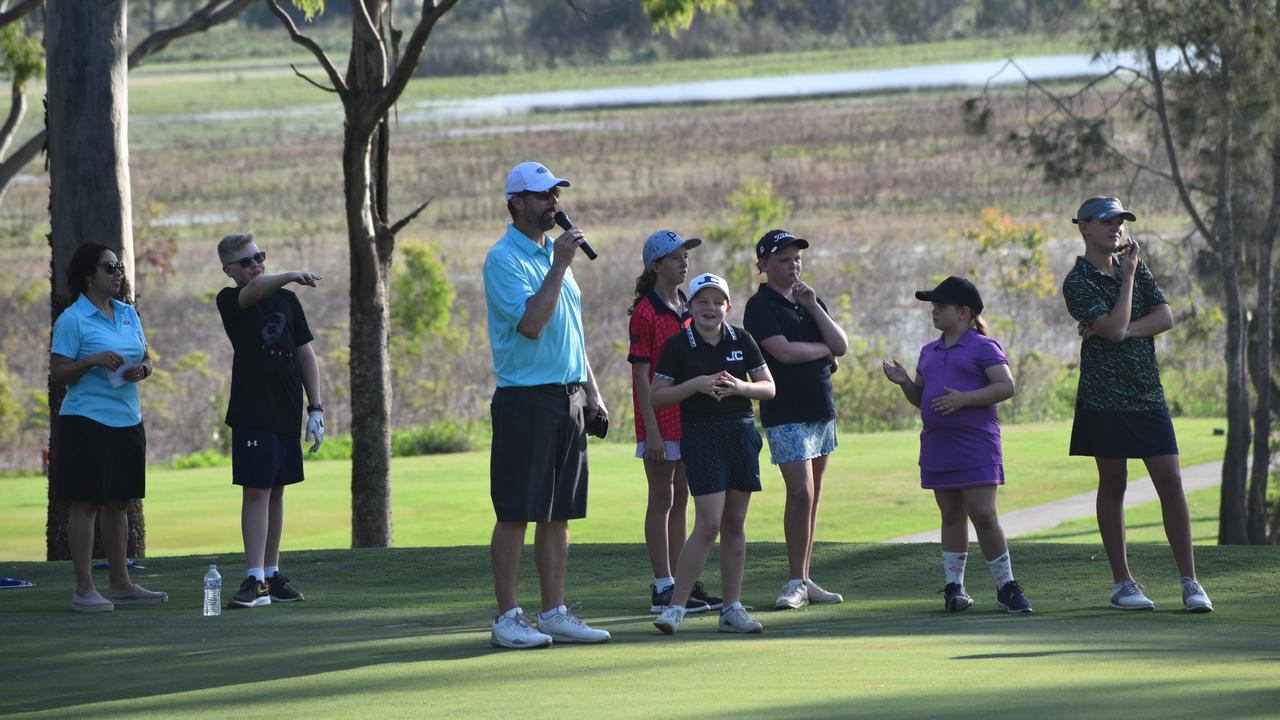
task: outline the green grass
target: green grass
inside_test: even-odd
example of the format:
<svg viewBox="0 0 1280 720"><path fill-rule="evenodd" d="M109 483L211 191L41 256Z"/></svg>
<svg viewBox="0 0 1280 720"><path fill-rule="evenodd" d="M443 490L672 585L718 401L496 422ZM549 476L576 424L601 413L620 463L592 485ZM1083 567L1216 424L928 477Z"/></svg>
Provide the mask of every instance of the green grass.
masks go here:
<svg viewBox="0 0 1280 720"><path fill-rule="evenodd" d="M1193 541L1198 544L1216 543L1218 534L1218 516L1221 493L1219 487L1211 487L1188 493L1186 497L1192 521ZM1130 542L1162 543L1166 541L1158 502L1150 502L1126 510L1126 536ZM1023 539L1073 543L1092 543L1101 548L1096 522L1093 518L1083 518L1065 522L1053 528L1026 535Z"/></svg>
<svg viewBox="0 0 1280 720"><path fill-rule="evenodd" d="M673 639L656 632L646 612L648 571L640 544L575 546L568 573L569 601L583 601L582 617L614 634L607 645L520 652L489 649L486 620L493 610L485 547L299 552L285 556L290 577L309 599L302 604L225 612L218 618L200 617L200 577L206 560L239 566L235 554L150 559L134 579L172 595L167 605L121 609L109 615L85 616L69 612L70 568L66 563L0 563L0 573L30 578L40 585L0 596L0 630L6 640L0 675L6 679L0 714L52 718L225 717L243 707L262 717L349 717L766 718L782 716L888 718L1023 716L1070 718L1264 717L1275 713L1275 672L1280 656L1280 619L1268 594L1280 581L1280 554L1267 547L1208 547L1196 558L1218 611L1196 616L1182 612L1171 562L1163 545L1134 545L1130 559L1147 582L1158 611L1133 615L1104 608L1109 576L1102 562L1076 545L1034 543L1018 551L1016 570L1038 612L1015 618L996 611L981 567L970 570L969 586L979 603L961 616L942 613L936 545L819 544L813 575L850 599L842 605L753 614L767 626L763 636L734 637L715 634L711 618L692 618ZM785 555L779 544L753 543L749 549L744 599L758 608L769 606L784 575ZM537 593L528 551L520 592L528 609ZM719 585L712 565L703 576L713 589Z"/></svg>
<svg viewBox="0 0 1280 720"><path fill-rule="evenodd" d="M932 494L918 488L918 440L915 431L840 435L840 448L832 457L823 494L818 538L829 541L870 542L938 527ZM400 547L487 544L493 520L488 491L488 449L466 453L394 459L393 464L394 544ZM150 471L145 509L148 557L234 551L239 545L239 492L231 485L229 468ZM1001 491L1000 506L1007 511L1036 505L1096 488L1096 471L1090 459L1067 457L1069 422L1006 426L1004 432L1007 484ZM574 542L605 543L632 542L641 538L647 486L632 444L594 442L592 446L589 518L573 523ZM308 481L286 492L285 550L350 547L350 464L343 461L307 463ZM46 480L37 477L0 480L6 502L0 505L0 559L33 560L45 557ZM751 540L781 541L784 496L780 474L768 462L767 449L761 460L764 491L754 498L746 532ZM1225 439L1211 433L1221 420L1181 418L1175 421L1185 466L1220 459ZM1197 540L1213 540L1197 531Z"/></svg>

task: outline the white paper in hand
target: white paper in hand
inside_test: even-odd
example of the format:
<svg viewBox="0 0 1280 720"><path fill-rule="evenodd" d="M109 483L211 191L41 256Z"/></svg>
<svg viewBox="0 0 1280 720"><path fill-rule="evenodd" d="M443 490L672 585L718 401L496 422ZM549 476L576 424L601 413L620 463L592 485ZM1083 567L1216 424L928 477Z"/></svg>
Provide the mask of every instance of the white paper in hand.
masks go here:
<svg viewBox="0 0 1280 720"><path fill-rule="evenodd" d="M124 373L132 366L125 364L123 364L108 376L112 387L117 388L122 386L127 382L124 378Z"/></svg>

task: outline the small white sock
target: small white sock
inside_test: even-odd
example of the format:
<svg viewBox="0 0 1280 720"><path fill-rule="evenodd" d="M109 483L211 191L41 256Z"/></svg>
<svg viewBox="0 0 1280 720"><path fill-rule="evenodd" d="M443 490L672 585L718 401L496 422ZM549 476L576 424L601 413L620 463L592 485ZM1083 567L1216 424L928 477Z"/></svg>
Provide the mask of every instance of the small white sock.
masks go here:
<svg viewBox="0 0 1280 720"><path fill-rule="evenodd" d="M666 577L664 578L655 578L655 585L656 591L660 593L665 591L674 585L674 577Z"/></svg>
<svg viewBox="0 0 1280 720"><path fill-rule="evenodd" d="M557 615L563 613L565 609L564 605L545 612L540 612L538 617L540 621L546 621L551 619Z"/></svg>
<svg viewBox="0 0 1280 720"><path fill-rule="evenodd" d="M265 576L263 568L249 568L247 574L254 577L260 581L265 581Z"/></svg>
<svg viewBox="0 0 1280 720"><path fill-rule="evenodd" d="M736 608L742 608L743 606L740 601L736 601L731 604L723 607L720 614L724 614Z"/></svg>
<svg viewBox="0 0 1280 720"><path fill-rule="evenodd" d="M1009 552L1007 550L1002 555L994 559L986 561L997 588L998 589L1014 579L1011 568L1011 561Z"/></svg>
<svg viewBox="0 0 1280 720"><path fill-rule="evenodd" d="M963 585L967 556L967 552L953 552L943 551L942 553L945 577L946 584L955 583Z"/></svg>
<svg viewBox="0 0 1280 720"><path fill-rule="evenodd" d="M805 583L803 578L791 578L788 582L789 589L797 588L804 585Z"/></svg>
<svg viewBox="0 0 1280 720"><path fill-rule="evenodd" d="M268 578L273 577L279 573L279 566L266 566L264 569L265 577Z"/></svg>

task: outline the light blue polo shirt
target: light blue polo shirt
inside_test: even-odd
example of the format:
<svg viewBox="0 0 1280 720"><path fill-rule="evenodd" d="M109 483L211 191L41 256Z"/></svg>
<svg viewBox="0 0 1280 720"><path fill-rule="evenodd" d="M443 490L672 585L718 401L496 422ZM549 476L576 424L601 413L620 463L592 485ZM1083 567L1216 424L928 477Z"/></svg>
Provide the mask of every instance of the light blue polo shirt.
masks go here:
<svg viewBox="0 0 1280 720"><path fill-rule="evenodd" d="M579 290L570 269L566 270L559 298L551 318L538 339L533 341L520 334L517 329L529 299L539 290L552 265L553 240L544 236L544 245L540 246L509 223L506 234L491 248L486 257L483 270L488 322L488 332L493 358L494 371L498 387L524 387L547 384L586 383L587 365Z"/></svg>
<svg viewBox="0 0 1280 720"><path fill-rule="evenodd" d="M114 321L108 319L82 294L74 303L63 311L54 323L52 334L51 353L75 360L107 350L113 351L125 358L126 368L141 361L147 349L147 342L135 308L114 299L110 300L114 313ZM68 386L58 414L83 416L110 427L131 427L142 422L138 384L129 381L113 388L108 370L94 366L78 380Z"/></svg>

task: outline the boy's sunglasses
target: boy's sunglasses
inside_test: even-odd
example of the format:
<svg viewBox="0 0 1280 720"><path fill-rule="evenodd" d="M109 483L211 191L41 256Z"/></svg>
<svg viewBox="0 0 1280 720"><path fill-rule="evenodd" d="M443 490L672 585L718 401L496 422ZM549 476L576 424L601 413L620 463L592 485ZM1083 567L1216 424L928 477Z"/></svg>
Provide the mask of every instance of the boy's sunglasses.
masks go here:
<svg viewBox="0 0 1280 720"><path fill-rule="evenodd" d="M110 273L119 275L123 275L125 271L125 265L121 262L104 262L98 262L98 266L106 270Z"/></svg>
<svg viewBox="0 0 1280 720"><path fill-rule="evenodd" d="M263 265L267 256L265 252L259 252L257 253L225 264L226 266L233 265L237 265L243 269L247 269L253 264Z"/></svg>

